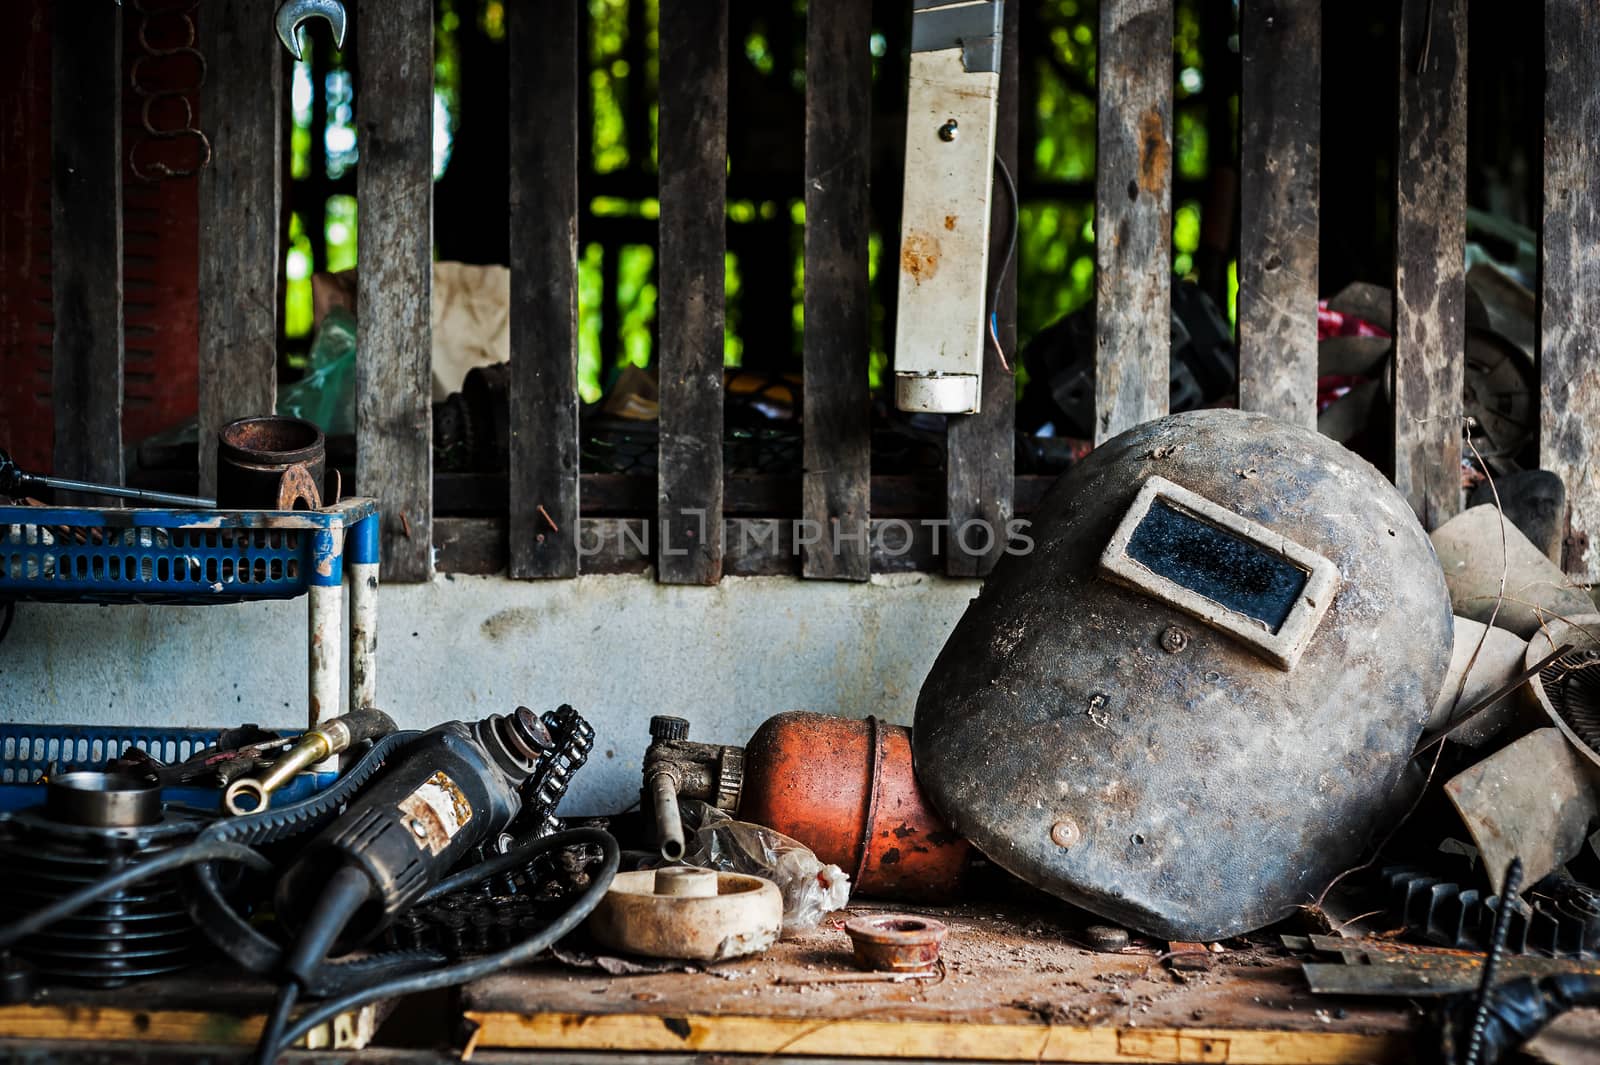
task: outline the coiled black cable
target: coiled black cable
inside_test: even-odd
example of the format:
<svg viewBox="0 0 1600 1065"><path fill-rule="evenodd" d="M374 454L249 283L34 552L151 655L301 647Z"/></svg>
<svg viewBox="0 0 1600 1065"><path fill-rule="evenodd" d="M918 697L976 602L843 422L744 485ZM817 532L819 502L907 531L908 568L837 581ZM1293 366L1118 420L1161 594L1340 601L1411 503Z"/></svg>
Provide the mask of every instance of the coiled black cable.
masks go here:
<svg viewBox="0 0 1600 1065"><path fill-rule="evenodd" d="M594 909L609 888L620 862L620 850L614 838L603 829L581 828L543 837L466 871L475 875L464 879L465 873L445 879L430 892L435 898L439 889L454 882L456 886L528 862L547 851L588 843L597 844L602 850L601 867L588 887L573 901L566 911L533 937L500 952L425 971L381 981L324 1002L289 1026L275 1045L258 1046L258 1061L273 1063L283 1047L290 1046L318 1026L343 1013L382 998L390 998L454 986L530 961L577 927Z"/></svg>

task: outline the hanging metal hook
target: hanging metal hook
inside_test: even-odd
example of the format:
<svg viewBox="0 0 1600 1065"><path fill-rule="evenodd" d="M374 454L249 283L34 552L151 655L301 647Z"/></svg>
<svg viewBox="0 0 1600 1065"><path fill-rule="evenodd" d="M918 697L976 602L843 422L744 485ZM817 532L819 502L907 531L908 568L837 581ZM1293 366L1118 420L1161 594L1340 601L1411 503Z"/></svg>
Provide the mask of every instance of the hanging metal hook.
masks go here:
<svg viewBox="0 0 1600 1065"><path fill-rule="evenodd" d="M332 30L335 46L342 48L346 27L346 10L341 0L286 0L276 11L275 26L280 40L296 60L303 59L297 31L300 25L311 18L322 18L328 22Z"/></svg>

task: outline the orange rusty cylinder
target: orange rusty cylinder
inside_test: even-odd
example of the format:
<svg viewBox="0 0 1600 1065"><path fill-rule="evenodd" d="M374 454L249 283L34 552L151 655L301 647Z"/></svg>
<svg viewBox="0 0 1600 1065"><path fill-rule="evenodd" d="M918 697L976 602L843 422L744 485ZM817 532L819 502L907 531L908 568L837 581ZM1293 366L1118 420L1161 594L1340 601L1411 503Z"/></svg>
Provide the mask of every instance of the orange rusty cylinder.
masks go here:
<svg viewBox="0 0 1600 1065"><path fill-rule="evenodd" d="M746 746L745 774L739 809L740 818L768 826L805 844L825 863L836 864L851 874L855 891L865 895L934 901L954 899L973 855L972 846L945 823L927 803L914 778L909 730L870 718L858 720L793 710L765 721Z"/></svg>

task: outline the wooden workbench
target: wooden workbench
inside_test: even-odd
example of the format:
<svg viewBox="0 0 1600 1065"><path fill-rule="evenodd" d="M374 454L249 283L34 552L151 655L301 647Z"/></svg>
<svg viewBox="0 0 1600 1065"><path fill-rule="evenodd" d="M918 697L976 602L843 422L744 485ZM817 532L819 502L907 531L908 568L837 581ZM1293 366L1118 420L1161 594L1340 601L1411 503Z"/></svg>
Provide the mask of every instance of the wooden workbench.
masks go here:
<svg viewBox="0 0 1600 1065"><path fill-rule="evenodd" d="M724 1061L741 1054L762 1065L831 1065L844 1061L1084 1062L1379 1063L1418 1061L1429 1050L1418 1004L1401 1000L1320 997L1308 992L1297 957L1270 935L1212 957L1209 971L1176 971L1159 955L1165 944L1136 941L1127 953L1103 955L1078 944L1080 922L1035 906L987 905L921 911L949 924L942 980L910 983L824 983L829 976L854 972L842 918L880 908L858 905L811 934L782 942L760 957L716 965L704 971L618 976L550 964L505 974L462 988L454 1004L443 998L416 1002L406 1019L430 1021L435 1049L397 1049L382 1031L365 1052L290 1055L290 1061L425 1063L460 1061L458 1046L477 1064ZM29 1005L0 1008L0 1061L233 1061L241 1044L253 1042L270 987L233 991L217 970L100 993L49 991ZM1570 1065L1600 1061L1600 1012L1576 1013L1536 1041L1534 1060ZM337 1044L358 1046L393 1006L347 1019Z"/></svg>
<svg viewBox="0 0 1600 1065"><path fill-rule="evenodd" d="M1270 944L1212 956L1210 971L1174 971L1158 955L1166 944L1138 943L1125 954L1100 954L1075 944L1076 923L1056 923L1032 909L987 906L923 911L948 923L943 980L914 983L805 983L854 969L840 916L813 934L785 941L758 958L720 964L705 972L620 976L546 968L503 974L463 989L462 1003L477 1049L525 1048L597 1051L733 1053L995 1061L1114 1062L1214 1061L1276 1063L1410 1062L1418 1012L1406 1002L1317 999L1306 990L1296 957Z"/></svg>

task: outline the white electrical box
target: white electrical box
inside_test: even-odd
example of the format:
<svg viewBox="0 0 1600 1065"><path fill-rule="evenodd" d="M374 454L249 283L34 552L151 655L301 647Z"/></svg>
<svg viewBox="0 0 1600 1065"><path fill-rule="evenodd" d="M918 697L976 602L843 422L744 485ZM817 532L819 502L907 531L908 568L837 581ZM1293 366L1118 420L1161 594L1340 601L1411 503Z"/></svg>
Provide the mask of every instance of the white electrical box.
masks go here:
<svg viewBox="0 0 1600 1065"><path fill-rule="evenodd" d="M989 334L987 298L990 207L993 183L1002 11L1001 0L913 0L913 30L910 63L894 365L897 407L902 410L958 414L978 412L984 350Z"/></svg>

